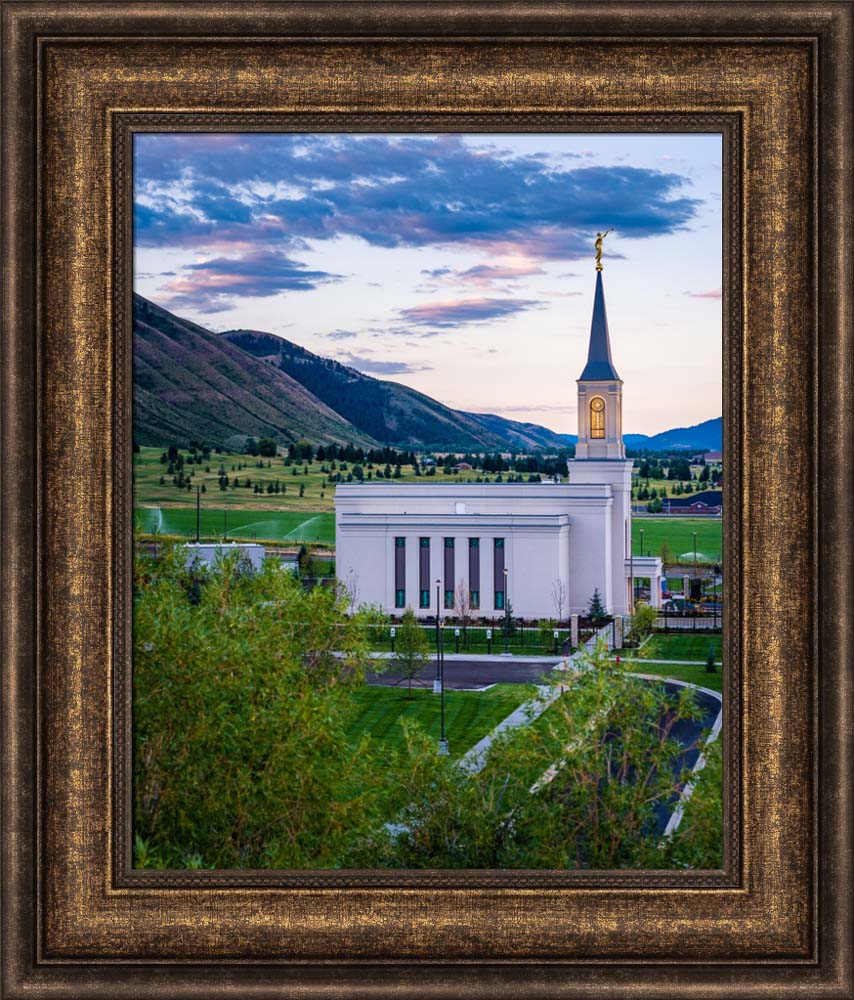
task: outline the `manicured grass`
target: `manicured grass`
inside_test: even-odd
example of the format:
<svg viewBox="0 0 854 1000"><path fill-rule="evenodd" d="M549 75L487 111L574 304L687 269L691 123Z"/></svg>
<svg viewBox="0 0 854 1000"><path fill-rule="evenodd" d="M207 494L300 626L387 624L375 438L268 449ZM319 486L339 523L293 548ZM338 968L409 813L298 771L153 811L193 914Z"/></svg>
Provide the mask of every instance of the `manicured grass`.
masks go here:
<svg viewBox="0 0 854 1000"><path fill-rule="evenodd" d="M722 671L719 664L714 673L708 673L703 665L688 665L652 663L642 660L638 660L630 668L634 673L649 674L679 680L716 691L722 691Z"/></svg>
<svg viewBox="0 0 854 1000"><path fill-rule="evenodd" d="M339 462L332 471L330 462L311 462L286 466L282 457L266 459L235 453L212 453L204 464L184 465L184 475L192 473L191 490L177 488L160 458L166 448L145 447L133 455L135 515L139 530L149 535L155 527L162 534L195 535L196 486L205 486L201 499L201 531L204 536L222 537L227 512L229 537L277 542L318 542L334 544L334 493L336 484L329 478L340 470L345 479L353 465L342 470ZM413 483L473 482L478 474L446 475L438 468L435 475L416 477L412 466L403 466L401 478L392 481ZM230 482L226 490L219 489L220 466ZM373 468L362 462L363 471L374 476L385 467ZM266 493L267 486L279 482L280 493ZM257 495L253 489L257 482L265 491Z"/></svg>
<svg viewBox="0 0 854 1000"><path fill-rule="evenodd" d="M334 513L300 512L281 510L251 510L208 508L203 506L200 515L200 533L203 538L222 538L226 526L229 539L299 542L317 542L331 544L334 540ZM139 530L147 535L156 531L160 534L194 536L196 527L196 512L193 506L184 508L169 507L135 508L135 519Z"/></svg>
<svg viewBox="0 0 854 1000"><path fill-rule="evenodd" d="M402 719L416 720L437 741L440 733L440 698L430 690L413 689L409 698L405 683L397 687L366 686L354 693L360 711L350 724L350 735L355 744L365 731L372 735L382 747L392 751L403 746ZM445 690L445 728L452 757L461 756L520 705L533 696L533 687L521 684L499 684L483 692Z"/></svg>
<svg viewBox="0 0 854 1000"><path fill-rule="evenodd" d="M652 641L654 648L654 658L659 659L686 660L695 660L705 662L710 645L714 646L716 660L720 663L722 655L722 638L720 634L705 634L699 632L685 635L669 634L663 634L655 635ZM635 650L619 650L621 654L627 656L637 655Z"/></svg>
<svg viewBox="0 0 854 1000"><path fill-rule="evenodd" d="M663 541L667 541L673 558L684 557L681 561L689 565L693 562L694 539L693 532L697 532L697 553L701 553L716 562L720 560L722 551L722 521L714 518L689 518L671 515L662 517L634 517L632 521L633 554L658 555ZM641 550L641 529L643 529L643 554Z"/></svg>

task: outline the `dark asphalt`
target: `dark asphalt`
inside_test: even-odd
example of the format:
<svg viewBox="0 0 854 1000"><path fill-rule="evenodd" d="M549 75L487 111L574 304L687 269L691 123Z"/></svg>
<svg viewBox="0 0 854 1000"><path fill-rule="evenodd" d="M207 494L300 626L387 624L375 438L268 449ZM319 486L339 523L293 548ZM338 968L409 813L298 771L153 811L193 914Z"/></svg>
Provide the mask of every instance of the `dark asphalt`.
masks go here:
<svg viewBox="0 0 854 1000"><path fill-rule="evenodd" d="M513 656L499 661L446 660L444 671L445 687L449 689L460 689L480 687L495 683L536 683L553 669L553 664L546 660L535 663L514 661ZM367 674L367 682L374 685L393 686L402 683L401 675L390 668L388 672ZM413 682L414 687L431 688L436 675L436 663L432 660Z"/></svg>

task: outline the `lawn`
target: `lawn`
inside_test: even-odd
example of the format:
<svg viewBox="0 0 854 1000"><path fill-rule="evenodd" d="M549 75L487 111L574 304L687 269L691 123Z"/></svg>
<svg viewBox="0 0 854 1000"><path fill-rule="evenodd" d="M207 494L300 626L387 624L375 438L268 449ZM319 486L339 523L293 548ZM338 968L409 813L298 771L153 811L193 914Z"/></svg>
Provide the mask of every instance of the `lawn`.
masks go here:
<svg viewBox="0 0 854 1000"><path fill-rule="evenodd" d="M403 746L403 732L400 722L405 719L417 721L429 734L438 740L440 732L440 697L427 690L414 688L409 698L405 684L397 687L366 686L354 693L360 711L348 727L354 744L364 732L370 733L382 747L392 751ZM534 690L531 686L522 684L497 684L482 692L445 690L445 728L452 757L461 756L532 695Z"/></svg>
<svg viewBox="0 0 854 1000"><path fill-rule="evenodd" d="M705 662L710 645L714 646L716 662L720 663L722 655L722 638L720 634L692 634L682 635L673 634L663 635L655 635L653 641L655 650L654 658L658 659L681 660L692 660ZM636 654L636 650L620 650L621 655L630 656Z"/></svg>
<svg viewBox="0 0 854 1000"><path fill-rule="evenodd" d="M285 510L252 510L209 508L202 506L200 513L200 533L203 538L221 538L226 528L229 539L299 542L313 542L330 544L334 542L334 513L300 512ZM135 511L136 524L143 534L152 534L195 536L196 524L195 506L185 507L137 507Z"/></svg>
<svg viewBox="0 0 854 1000"><path fill-rule="evenodd" d="M682 557L680 561L690 565L693 559L695 531L698 556L702 554L714 562L721 560L722 546L722 520L712 518L688 518L680 516L648 517L635 516L632 521L633 555L658 555L665 539L674 558ZM641 530L643 530L643 552L641 548Z"/></svg>
<svg viewBox="0 0 854 1000"><path fill-rule="evenodd" d="M652 663L639 659L631 668L632 672L643 674L649 674L678 680L719 692L722 692L722 672L719 664L714 673L708 673L703 665L688 665Z"/></svg>

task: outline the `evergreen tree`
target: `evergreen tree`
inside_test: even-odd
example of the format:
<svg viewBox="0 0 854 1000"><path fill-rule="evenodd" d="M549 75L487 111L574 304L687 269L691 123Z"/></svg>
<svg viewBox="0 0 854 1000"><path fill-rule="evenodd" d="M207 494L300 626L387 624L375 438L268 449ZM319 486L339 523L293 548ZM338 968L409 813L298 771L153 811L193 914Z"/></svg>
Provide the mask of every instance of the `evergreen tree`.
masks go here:
<svg viewBox="0 0 854 1000"><path fill-rule="evenodd" d="M705 666L706 673L716 673L715 648L713 644L710 644L708 650Z"/></svg>
<svg viewBox="0 0 854 1000"><path fill-rule="evenodd" d="M603 621L607 616L598 588L596 588L589 602L588 609L588 617L595 622Z"/></svg>

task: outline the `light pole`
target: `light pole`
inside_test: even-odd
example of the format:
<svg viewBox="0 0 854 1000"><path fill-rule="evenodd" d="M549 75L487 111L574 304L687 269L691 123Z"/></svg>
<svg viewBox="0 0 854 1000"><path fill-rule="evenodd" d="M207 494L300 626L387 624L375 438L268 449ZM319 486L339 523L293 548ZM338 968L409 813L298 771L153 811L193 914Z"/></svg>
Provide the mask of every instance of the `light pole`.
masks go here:
<svg viewBox="0 0 854 1000"><path fill-rule="evenodd" d="M440 625L439 634L439 653L440 675L440 732L439 747L438 751L439 755L448 755L449 751L448 741L445 735L445 717L444 694L444 629L445 623L443 620Z"/></svg>
<svg viewBox="0 0 854 1000"><path fill-rule="evenodd" d="M644 528L640 528L640 542L641 552L640 554L643 559L645 554L644 549Z"/></svg>
<svg viewBox="0 0 854 1000"><path fill-rule="evenodd" d="M201 488L198 484L196 487L196 543L200 543L200 502Z"/></svg>
<svg viewBox="0 0 854 1000"><path fill-rule="evenodd" d="M436 584L437 603L436 606L436 634L435 638L436 644L436 662L437 668L436 677L434 681L434 694L442 693L441 674L440 647L440 593L441 581L437 579Z"/></svg>
<svg viewBox="0 0 854 1000"><path fill-rule="evenodd" d="M633 559L633 539L630 537L630 587L631 613L634 614L636 600L634 582Z"/></svg>
<svg viewBox="0 0 854 1000"><path fill-rule="evenodd" d="M697 577L697 549L696 545L697 535L696 529L693 533L693 580L696 581ZM696 629L697 608L694 604L694 628ZM696 590L696 582L694 582L692 586L692 590Z"/></svg>
<svg viewBox="0 0 854 1000"><path fill-rule="evenodd" d="M509 646L510 621L509 614L508 589L508 569L505 567L503 571L504 581L504 599L505 621L505 630L504 655L510 655Z"/></svg>

